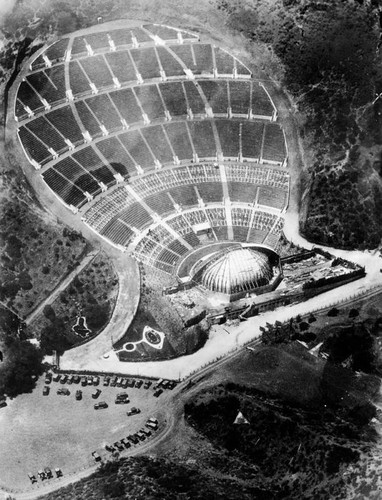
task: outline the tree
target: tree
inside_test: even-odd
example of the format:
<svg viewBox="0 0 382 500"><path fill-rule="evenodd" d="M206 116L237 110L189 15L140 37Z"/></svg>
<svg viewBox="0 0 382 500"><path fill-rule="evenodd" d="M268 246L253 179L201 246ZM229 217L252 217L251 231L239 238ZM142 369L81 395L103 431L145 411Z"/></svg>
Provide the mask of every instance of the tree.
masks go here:
<svg viewBox="0 0 382 500"><path fill-rule="evenodd" d="M0 366L0 394L6 394L11 397L15 397L19 394L26 392L31 392L35 385L35 380L43 371L42 361L43 357L41 350L36 347L28 341L23 341L13 338L8 338L3 349L4 361Z"/></svg>

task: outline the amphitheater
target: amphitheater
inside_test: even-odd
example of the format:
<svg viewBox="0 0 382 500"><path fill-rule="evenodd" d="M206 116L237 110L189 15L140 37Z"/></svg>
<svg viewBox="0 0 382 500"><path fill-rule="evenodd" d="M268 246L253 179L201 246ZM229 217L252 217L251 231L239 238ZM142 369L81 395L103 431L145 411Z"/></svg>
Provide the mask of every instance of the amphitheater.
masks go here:
<svg viewBox="0 0 382 500"><path fill-rule="evenodd" d="M205 242L198 237L198 228L210 227L210 241L232 241L260 245L276 250L283 225L283 213L288 204L289 179L283 130L277 122L276 108L262 83L253 79L250 70L227 52L209 43L203 43L197 35L160 25L144 25L133 29L120 29L64 38L48 47L31 62L28 73L18 87L14 110L20 142L29 161L61 202L80 217L85 224L118 248L131 251L138 260L168 273L174 272L176 264L183 255Z"/></svg>

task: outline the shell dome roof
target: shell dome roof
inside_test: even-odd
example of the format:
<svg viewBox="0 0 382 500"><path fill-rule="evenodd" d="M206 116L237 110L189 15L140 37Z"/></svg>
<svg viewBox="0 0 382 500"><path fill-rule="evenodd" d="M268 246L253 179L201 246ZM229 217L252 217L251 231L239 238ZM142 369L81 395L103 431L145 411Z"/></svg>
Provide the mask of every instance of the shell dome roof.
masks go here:
<svg viewBox="0 0 382 500"><path fill-rule="evenodd" d="M201 282L204 286L212 291L229 294L245 291L249 291L268 283L272 277L272 270L267 255L257 250L246 248L230 250L229 252L225 251L219 256L207 265L202 274Z"/></svg>

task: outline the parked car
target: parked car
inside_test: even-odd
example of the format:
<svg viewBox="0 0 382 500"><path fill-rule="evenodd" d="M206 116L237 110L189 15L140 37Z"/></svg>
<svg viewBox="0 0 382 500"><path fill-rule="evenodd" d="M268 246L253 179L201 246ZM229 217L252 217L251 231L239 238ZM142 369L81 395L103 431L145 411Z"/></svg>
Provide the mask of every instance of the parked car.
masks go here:
<svg viewBox="0 0 382 500"><path fill-rule="evenodd" d="M65 388L61 388L57 390L57 394L60 395L65 395L69 396L70 394L70 393L69 389Z"/></svg>
<svg viewBox="0 0 382 500"><path fill-rule="evenodd" d="M93 377L89 375L88 377L87 375L87 385L93 385Z"/></svg>
<svg viewBox="0 0 382 500"><path fill-rule="evenodd" d="M142 411L139 408L133 407L131 409L127 411L127 416L131 416L137 414L138 414Z"/></svg>
<svg viewBox="0 0 382 500"><path fill-rule="evenodd" d="M59 382L60 378L61 378L61 374L55 374L52 378L53 382Z"/></svg>
<svg viewBox="0 0 382 500"><path fill-rule="evenodd" d="M77 384L80 383L81 378L80 377L79 375L74 375L73 378L73 383Z"/></svg>
<svg viewBox="0 0 382 500"><path fill-rule="evenodd" d="M122 382L121 387L126 388L128 387L128 379L124 378Z"/></svg>
<svg viewBox="0 0 382 500"><path fill-rule="evenodd" d="M38 475L42 481L46 479L46 475L44 471L43 470L39 470L38 473Z"/></svg>
<svg viewBox="0 0 382 500"><path fill-rule="evenodd" d="M50 384L52 381L52 374L48 372L47 374L46 372L45 379L45 384Z"/></svg>
<svg viewBox="0 0 382 500"><path fill-rule="evenodd" d="M135 386L136 388L140 388L143 384L143 381L142 380L138 380L137 382L136 380Z"/></svg>
<svg viewBox="0 0 382 500"><path fill-rule="evenodd" d="M92 397L93 399L97 399L101 393L102 391L99 389L96 390L96 391L92 393Z"/></svg>
<svg viewBox="0 0 382 500"><path fill-rule="evenodd" d="M146 438L145 434L141 431L138 431L136 434L138 437L140 441L144 441Z"/></svg>
<svg viewBox="0 0 382 500"><path fill-rule="evenodd" d="M87 386L87 378L85 375L83 378L82 376L81 382L81 386Z"/></svg>
<svg viewBox="0 0 382 500"><path fill-rule="evenodd" d="M117 380L117 384L116 382L117 387L121 387L123 379L121 378L123 377L118 377Z"/></svg>
<svg viewBox="0 0 382 500"><path fill-rule="evenodd" d="M131 447L131 443L129 442L127 438L123 438L119 441L126 447L124 448L129 448Z"/></svg>
<svg viewBox="0 0 382 500"><path fill-rule="evenodd" d="M110 385L111 387L115 387L117 383L117 379L118 381L117 377L113 377L111 380Z"/></svg>
<svg viewBox="0 0 382 500"><path fill-rule="evenodd" d="M163 393L163 389L159 389L154 392L154 397L158 397Z"/></svg>
<svg viewBox="0 0 382 500"><path fill-rule="evenodd" d="M133 379L129 380L128 378L128 382L127 387L132 387L130 388L134 387L135 383L135 381Z"/></svg>
<svg viewBox="0 0 382 500"><path fill-rule="evenodd" d="M139 443L139 439L137 435L136 434L130 435L126 438L134 444L138 444Z"/></svg>
<svg viewBox="0 0 382 500"><path fill-rule="evenodd" d="M44 386L43 391L43 395L45 396L49 395L50 389L50 387L46 386Z"/></svg>
<svg viewBox="0 0 382 500"><path fill-rule="evenodd" d="M139 432L141 432L147 436L147 437L151 436L151 430L150 430L143 428L139 430L141 431Z"/></svg>
<svg viewBox="0 0 382 500"><path fill-rule="evenodd" d="M105 386L105 387L110 385L110 377L105 377L103 382L103 386Z"/></svg>
<svg viewBox="0 0 382 500"><path fill-rule="evenodd" d="M144 389L149 389L151 387L152 383L151 381L146 381L144 385Z"/></svg>
<svg viewBox="0 0 382 500"><path fill-rule="evenodd" d="M67 384L71 385L73 382L73 375L68 375Z"/></svg>
<svg viewBox="0 0 382 500"><path fill-rule="evenodd" d="M149 419L148 419L145 425L149 428L153 430L157 430L158 428L158 420L156 419L151 418Z"/></svg>
<svg viewBox="0 0 382 500"><path fill-rule="evenodd" d="M28 477L33 485L35 483L37 482L37 479L35 475L31 474L28 473Z"/></svg>
<svg viewBox="0 0 382 500"><path fill-rule="evenodd" d="M175 388L177 384L177 381L169 381L167 388L171 390Z"/></svg>
<svg viewBox="0 0 382 500"><path fill-rule="evenodd" d="M116 447L119 451L123 451L124 450L124 446L118 441L114 443L114 447Z"/></svg>
<svg viewBox="0 0 382 500"><path fill-rule="evenodd" d="M129 404L130 402L131 401L127 398L118 398L118 396L115 400L115 404Z"/></svg>
<svg viewBox="0 0 382 500"><path fill-rule="evenodd" d="M94 386L98 386L100 382L100 380L98 376L93 376L93 384Z"/></svg>
<svg viewBox="0 0 382 500"><path fill-rule="evenodd" d="M96 462L101 461L101 458L99 454L95 451L91 453L93 454L92 455L94 459Z"/></svg>
<svg viewBox="0 0 382 500"><path fill-rule="evenodd" d="M75 396L76 400L81 400L82 398L82 392L81 390L77 390Z"/></svg>
<svg viewBox="0 0 382 500"><path fill-rule="evenodd" d="M49 479L53 478L53 474L50 468L46 467L44 470L44 471L46 475L47 479Z"/></svg>
<svg viewBox="0 0 382 500"><path fill-rule="evenodd" d="M97 409L101 409L108 408L108 404L105 402L99 402L94 405L94 409L99 410Z"/></svg>
<svg viewBox="0 0 382 500"><path fill-rule="evenodd" d="M62 470L59 468L55 468L56 477L62 477L63 475Z"/></svg>
<svg viewBox="0 0 382 500"><path fill-rule="evenodd" d="M114 452L115 450L115 448L113 446L106 444L105 447L106 450L110 452Z"/></svg>
<svg viewBox="0 0 382 500"><path fill-rule="evenodd" d="M61 385L62 384L65 384L67 381L67 375L63 374L60 380Z"/></svg>
<svg viewBox="0 0 382 500"><path fill-rule="evenodd" d="M161 385L163 383L164 379L160 378L162 379L158 379L158 380L154 386L153 387L154 390L158 389Z"/></svg>

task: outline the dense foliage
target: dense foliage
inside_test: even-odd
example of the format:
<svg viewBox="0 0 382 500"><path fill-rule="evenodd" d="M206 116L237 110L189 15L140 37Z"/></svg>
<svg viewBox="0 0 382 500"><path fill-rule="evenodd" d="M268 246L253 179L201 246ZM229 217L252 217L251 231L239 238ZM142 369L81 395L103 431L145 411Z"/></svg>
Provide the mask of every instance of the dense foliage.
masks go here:
<svg viewBox="0 0 382 500"><path fill-rule="evenodd" d="M255 477L260 485L267 490L268 498L320 498L324 491L332 497L338 498L345 494L346 488L341 472L348 464L357 462L360 456L359 449L364 442L361 438L359 423L351 415L326 409L316 411L291 406L268 397L253 389L232 384L228 384L201 392L194 401L185 407L186 417L191 424L225 454L231 475L239 475L247 480ZM240 410L249 423L236 424L235 420ZM239 464L246 463L246 471L241 471Z"/></svg>
<svg viewBox="0 0 382 500"><path fill-rule="evenodd" d="M0 306L0 396L6 394L12 398L19 394L31 391L35 384L36 377L40 375L43 371L42 362L42 354L40 350L22 337L19 330L20 322L16 316L10 311Z"/></svg>

